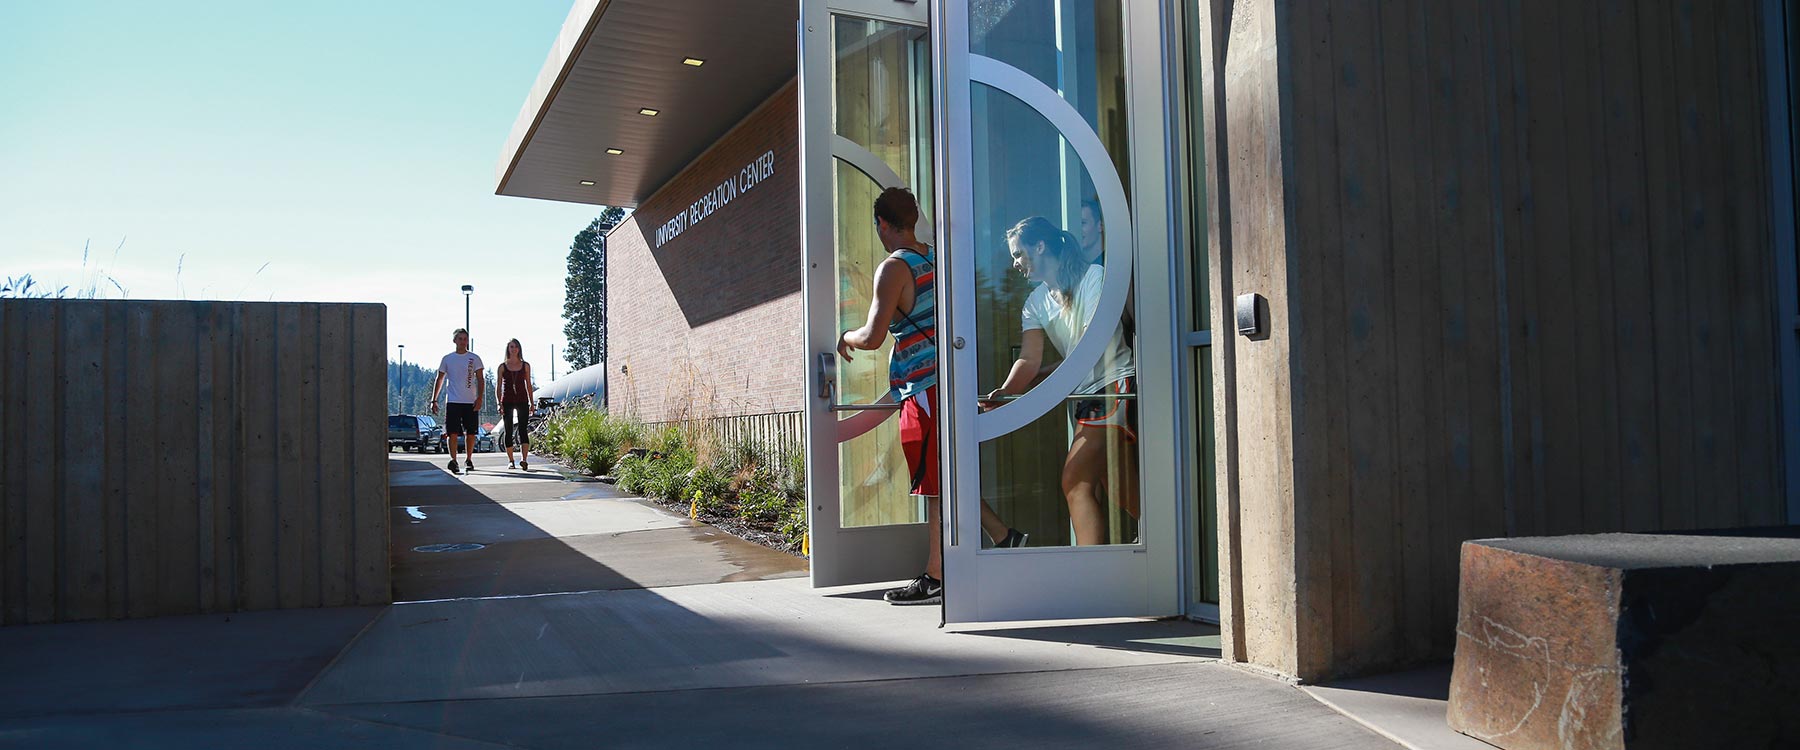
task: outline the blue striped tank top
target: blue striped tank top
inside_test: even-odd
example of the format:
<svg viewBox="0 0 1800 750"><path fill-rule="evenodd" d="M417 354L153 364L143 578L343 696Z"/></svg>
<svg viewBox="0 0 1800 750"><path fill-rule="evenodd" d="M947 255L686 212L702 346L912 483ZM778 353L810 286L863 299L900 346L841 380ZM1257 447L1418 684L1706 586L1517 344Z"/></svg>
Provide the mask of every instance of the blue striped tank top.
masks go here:
<svg viewBox="0 0 1800 750"><path fill-rule="evenodd" d="M935 316L935 276L934 251L921 252L910 248L903 248L894 252L890 257L900 259L908 265L914 279L915 299L911 313L896 312L887 330L895 338L890 361L890 385L901 400L920 394L936 384L937 354Z"/></svg>

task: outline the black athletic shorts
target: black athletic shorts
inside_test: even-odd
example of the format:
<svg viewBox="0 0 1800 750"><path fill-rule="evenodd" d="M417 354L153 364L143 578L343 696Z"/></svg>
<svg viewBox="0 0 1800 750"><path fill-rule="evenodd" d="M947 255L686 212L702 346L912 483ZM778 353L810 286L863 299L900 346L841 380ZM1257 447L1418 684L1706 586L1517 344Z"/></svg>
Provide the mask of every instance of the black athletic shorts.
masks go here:
<svg viewBox="0 0 1800 750"><path fill-rule="evenodd" d="M452 402L447 404L445 430L445 435L479 435L478 413L474 404Z"/></svg>
<svg viewBox="0 0 1800 750"><path fill-rule="evenodd" d="M1088 399L1074 402L1072 406L1076 420L1081 426L1117 429L1123 432L1125 439L1135 442L1137 438L1137 421L1134 401L1127 399ZM1106 387L1105 392L1111 394L1135 394L1135 377L1126 377Z"/></svg>

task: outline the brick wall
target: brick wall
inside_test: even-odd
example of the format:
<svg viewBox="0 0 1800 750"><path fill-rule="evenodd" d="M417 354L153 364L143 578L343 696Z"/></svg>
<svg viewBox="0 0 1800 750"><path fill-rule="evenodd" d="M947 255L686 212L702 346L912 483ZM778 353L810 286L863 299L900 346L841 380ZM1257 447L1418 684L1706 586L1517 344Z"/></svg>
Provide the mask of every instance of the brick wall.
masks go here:
<svg viewBox="0 0 1800 750"><path fill-rule="evenodd" d="M794 411L803 408L805 367L802 327L798 169L797 90L790 82L649 199L608 237L610 408L655 422L692 416L722 416ZM728 199L698 220L694 204L709 195ZM686 221L679 234L658 243L659 229Z"/></svg>

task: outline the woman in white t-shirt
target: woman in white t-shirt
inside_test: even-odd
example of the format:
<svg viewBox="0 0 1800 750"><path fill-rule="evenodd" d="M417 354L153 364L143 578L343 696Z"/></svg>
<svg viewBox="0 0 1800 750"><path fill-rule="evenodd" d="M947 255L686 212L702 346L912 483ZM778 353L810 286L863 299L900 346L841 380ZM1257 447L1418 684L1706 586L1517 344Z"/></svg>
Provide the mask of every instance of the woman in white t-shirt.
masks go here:
<svg viewBox="0 0 1800 750"><path fill-rule="evenodd" d="M1111 339L1096 366L1084 377L1074 393L1093 394L1096 398L1073 402L1076 430L1064 463L1061 482L1078 545L1106 543L1106 520L1101 499L1111 495L1132 518L1138 517L1135 401L1115 397L1136 392L1133 351L1116 322ZM1077 238L1038 215L1019 222L1006 235L1014 269L1038 285L1023 305L1021 350L1003 385L988 395L990 405L1004 395L1024 393L1056 367L1043 365L1045 339L1065 358L1087 330L1104 287L1105 269L1087 262ZM1115 471L1109 471L1109 453L1119 461Z"/></svg>

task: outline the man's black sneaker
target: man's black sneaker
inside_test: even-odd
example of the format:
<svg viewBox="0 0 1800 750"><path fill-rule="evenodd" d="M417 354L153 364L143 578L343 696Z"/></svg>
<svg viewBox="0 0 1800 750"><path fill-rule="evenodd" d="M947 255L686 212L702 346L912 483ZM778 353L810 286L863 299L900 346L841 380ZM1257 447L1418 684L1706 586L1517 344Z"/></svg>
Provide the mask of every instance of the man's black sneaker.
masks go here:
<svg viewBox="0 0 1800 750"><path fill-rule="evenodd" d="M1018 548L1025 547L1029 535L1016 529L1009 528L1007 536L1003 539L997 542L995 546L999 548Z"/></svg>
<svg viewBox="0 0 1800 750"><path fill-rule="evenodd" d="M458 463L452 458L447 465L447 470L452 474L458 474L459 470Z"/></svg>
<svg viewBox="0 0 1800 750"><path fill-rule="evenodd" d="M941 604L943 588L941 581L928 575L922 575L912 580L907 586L885 592L884 598L888 603L896 605L920 605Z"/></svg>
<svg viewBox="0 0 1800 750"><path fill-rule="evenodd" d="M470 473L474 472L474 467L472 461L466 461L464 465L465 467L465 472Z"/></svg>

